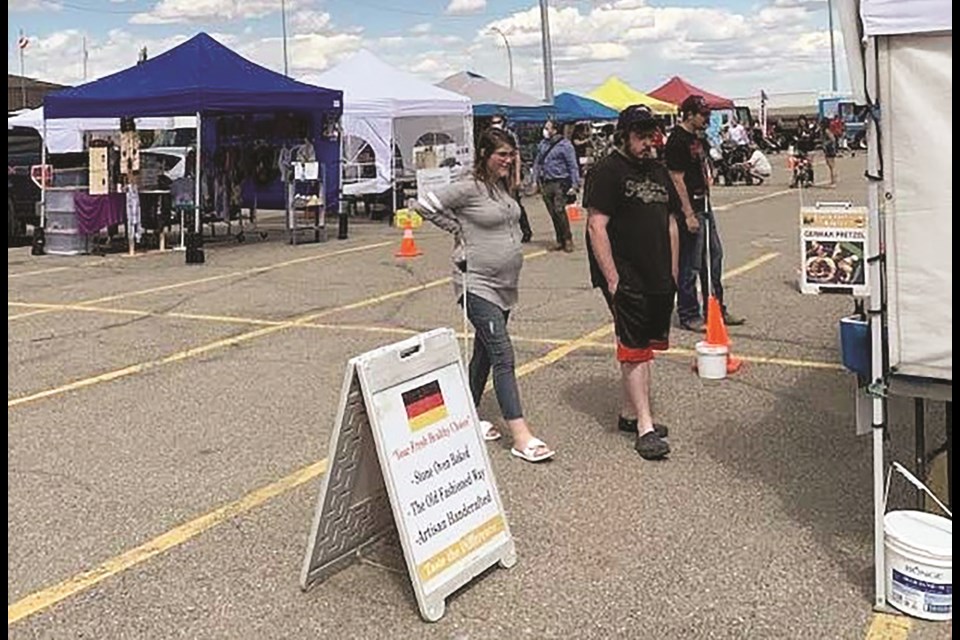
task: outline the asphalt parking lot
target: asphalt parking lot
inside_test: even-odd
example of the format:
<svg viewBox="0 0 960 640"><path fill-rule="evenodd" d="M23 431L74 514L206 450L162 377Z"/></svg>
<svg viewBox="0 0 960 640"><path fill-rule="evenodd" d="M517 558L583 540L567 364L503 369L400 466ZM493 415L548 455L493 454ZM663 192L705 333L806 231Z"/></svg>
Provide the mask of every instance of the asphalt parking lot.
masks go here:
<svg viewBox="0 0 960 640"><path fill-rule="evenodd" d="M449 281L449 237L426 226L415 233L422 257L397 260L400 231L378 223L354 224L349 240L290 246L275 232L265 241L209 243L204 265L185 265L182 252L127 256L32 257L28 246L8 250L8 638L457 638L886 638L949 639L953 625L874 614L870 438L854 436L853 378L838 365L837 321L854 307L846 296L802 296L797 292L799 191L787 189L783 158L773 158L777 174L764 186L718 188L714 197L724 241L728 304L749 323L729 330L745 368L727 381L702 381L690 371L695 335L675 328L670 351L658 360L654 389L656 411L671 430L672 456L662 463L643 462L616 428L618 381L606 307L588 282L582 222L574 228L579 250L570 255L546 251L552 232L541 203L528 199L535 232L521 278L521 302L511 319L525 413L540 435L560 452L555 461L535 467L510 456L505 442L490 445L491 458L520 556L513 570L492 570L448 600L445 618L432 625L421 621L396 541L383 541L358 562L304 594L298 579L347 359L425 329L462 326ZM840 187L806 190L804 201L865 201L862 157L840 159ZM912 402L891 401L890 458L912 460ZM942 417L934 406L927 425L930 447L942 440ZM488 393L479 413L495 419L497 403Z"/></svg>

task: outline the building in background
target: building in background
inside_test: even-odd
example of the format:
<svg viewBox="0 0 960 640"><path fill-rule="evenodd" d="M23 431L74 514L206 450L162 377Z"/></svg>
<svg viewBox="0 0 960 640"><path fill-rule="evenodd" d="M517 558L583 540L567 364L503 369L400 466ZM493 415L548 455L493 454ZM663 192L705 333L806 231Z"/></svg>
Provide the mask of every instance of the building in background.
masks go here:
<svg viewBox="0 0 960 640"><path fill-rule="evenodd" d="M41 106L44 97L49 93L64 88L64 85L47 82L8 73L8 113L26 108L35 108Z"/></svg>

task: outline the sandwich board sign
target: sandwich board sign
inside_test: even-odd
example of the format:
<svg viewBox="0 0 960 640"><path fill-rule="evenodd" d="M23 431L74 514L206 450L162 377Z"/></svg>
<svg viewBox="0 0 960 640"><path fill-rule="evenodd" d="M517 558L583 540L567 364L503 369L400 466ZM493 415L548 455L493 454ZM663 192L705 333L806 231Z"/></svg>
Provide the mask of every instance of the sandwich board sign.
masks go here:
<svg viewBox="0 0 960 640"><path fill-rule="evenodd" d="M496 563L507 569L516 563L516 553L482 435L454 332L450 329L437 329L353 358L347 365L335 427L330 440L327 472L323 479L301 574L301 589L306 590L356 559L361 549L396 528L421 615L428 621L438 621L444 613L445 598Z"/></svg>

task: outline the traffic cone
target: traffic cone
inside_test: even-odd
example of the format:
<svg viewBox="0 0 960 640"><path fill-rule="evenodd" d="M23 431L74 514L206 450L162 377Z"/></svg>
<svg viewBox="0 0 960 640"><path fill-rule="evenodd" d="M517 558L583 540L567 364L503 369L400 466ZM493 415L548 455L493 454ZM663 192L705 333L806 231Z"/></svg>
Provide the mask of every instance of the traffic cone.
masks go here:
<svg viewBox="0 0 960 640"><path fill-rule="evenodd" d="M569 222L578 222L583 220L583 216L581 214L580 208L578 204L574 203L566 205L566 212Z"/></svg>
<svg viewBox="0 0 960 640"><path fill-rule="evenodd" d="M401 245L399 251L395 253L395 256L404 258L415 257L422 255L422 253L415 244L411 222L408 220L403 223L403 235Z"/></svg>
<svg viewBox="0 0 960 640"><path fill-rule="evenodd" d="M708 302L706 332L705 342L709 345L724 346L728 347L728 351L726 367L728 374L738 371L742 365L742 360L733 356L730 348L731 342L724 322L721 308L719 302L715 296L709 295Z"/></svg>

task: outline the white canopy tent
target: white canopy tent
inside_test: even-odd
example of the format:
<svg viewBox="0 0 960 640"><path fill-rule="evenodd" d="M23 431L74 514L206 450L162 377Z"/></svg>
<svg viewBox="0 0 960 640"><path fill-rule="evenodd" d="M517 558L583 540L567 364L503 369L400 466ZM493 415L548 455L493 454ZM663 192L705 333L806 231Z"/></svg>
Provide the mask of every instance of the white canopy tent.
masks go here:
<svg viewBox="0 0 960 640"><path fill-rule="evenodd" d="M72 118L47 120L45 130L47 151L52 154L84 152L84 133L92 131L120 131L119 118ZM196 116L183 116L181 117L155 117L135 118L138 130L196 129ZM44 133L44 122L43 107L24 111L8 118L8 129L12 127L24 127L34 129L43 137Z"/></svg>
<svg viewBox="0 0 960 640"><path fill-rule="evenodd" d="M884 429L886 422L883 394L898 395L952 401L952 8L950 0L842 0L837 4L856 101L869 106L871 115L867 122L870 227L869 256L883 256L883 260L871 260L870 318L872 361L869 391L873 441L874 541L875 561L875 608L886 607L886 569L884 561ZM949 435L953 425L947 424L947 462L949 478L950 454Z"/></svg>
<svg viewBox="0 0 960 640"><path fill-rule="evenodd" d="M398 178L414 175L413 147L421 144L450 143L473 147L472 106L469 98L432 85L412 74L392 67L367 50L362 50L349 59L313 80L316 85L339 87L344 93L342 167L343 172L342 191L346 196L381 193L393 187Z"/></svg>

